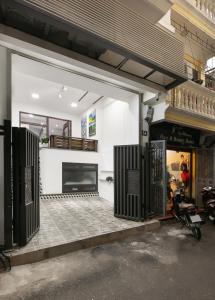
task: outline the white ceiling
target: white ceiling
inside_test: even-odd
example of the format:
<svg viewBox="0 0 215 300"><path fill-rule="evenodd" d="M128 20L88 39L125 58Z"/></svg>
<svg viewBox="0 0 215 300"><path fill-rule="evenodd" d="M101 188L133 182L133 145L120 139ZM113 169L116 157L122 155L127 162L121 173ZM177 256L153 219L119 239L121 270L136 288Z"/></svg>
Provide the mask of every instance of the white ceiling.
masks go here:
<svg viewBox="0 0 215 300"><path fill-rule="evenodd" d="M88 92L80 102L78 101L86 92L86 90L81 90L73 87L67 86L67 91L62 91L63 85L57 83L21 73L14 71L12 79L12 97L13 101L18 102L35 105L41 106L48 109L55 110L65 113L81 114L89 108L100 96L100 95L94 93ZM39 99L32 99L32 93L39 93ZM76 107L71 107L71 103L76 103L79 105ZM59 94L60 92L63 98L59 98Z"/></svg>
<svg viewBox="0 0 215 300"><path fill-rule="evenodd" d="M134 98L134 94L119 88L115 86L111 86L101 81L97 81L91 78L89 78L49 65L22 57L18 55L12 55L12 101L36 105L66 113L81 114L83 113L92 106L94 102L103 96L100 102L107 97L127 102ZM32 99L32 93L39 93L39 99ZM71 103L75 102L79 105L76 107L71 107ZM68 87L67 91L62 92L62 87L64 86ZM59 91L62 95L62 99L58 99ZM88 92L80 102L79 103L80 98L87 92Z"/></svg>

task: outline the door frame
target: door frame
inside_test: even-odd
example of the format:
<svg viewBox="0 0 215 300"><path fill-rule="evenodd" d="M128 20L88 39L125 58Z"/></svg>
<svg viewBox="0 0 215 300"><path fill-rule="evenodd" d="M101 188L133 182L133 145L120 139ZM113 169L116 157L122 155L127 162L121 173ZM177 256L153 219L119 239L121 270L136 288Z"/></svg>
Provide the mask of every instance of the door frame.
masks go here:
<svg viewBox="0 0 215 300"><path fill-rule="evenodd" d="M3 176L4 174L4 199L3 197L4 205L4 244L0 246L1 249L2 247L5 251L6 250L11 248L13 243L13 231L12 229L13 225L12 204L12 168L12 159L11 152L12 154L11 139L11 121L9 120L4 120L4 124L0 126L0 136L3 136L4 142L3 141L3 146L4 168L3 166L4 171Z"/></svg>
<svg viewBox="0 0 215 300"><path fill-rule="evenodd" d="M166 165L166 153L167 145L166 140L160 140L162 139L156 140L150 140L148 148L149 156L149 161L148 165L149 169L149 178L150 176L149 183L149 208L151 208L152 194L152 159L151 161L152 156L151 147L151 143L155 142L164 144L163 145L163 149L162 149L164 157L162 155L162 172L161 170L162 176L163 183L162 200L162 209L163 215L159 217L164 217L166 213L166 198L167 191L166 186L167 182ZM153 217L155 213L155 216L159 214L159 212L148 211L148 215L150 215L151 212ZM161 181L160 184L161 186Z"/></svg>

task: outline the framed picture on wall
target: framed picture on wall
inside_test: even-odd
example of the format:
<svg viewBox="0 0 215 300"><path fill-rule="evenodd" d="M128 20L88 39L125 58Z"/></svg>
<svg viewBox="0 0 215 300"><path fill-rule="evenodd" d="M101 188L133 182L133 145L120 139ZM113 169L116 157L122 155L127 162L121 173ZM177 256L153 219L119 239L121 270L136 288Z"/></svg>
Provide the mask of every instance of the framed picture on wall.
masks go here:
<svg viewBox="0 0 215 300"><path fill-rule="evenodd" d="M88 120L89 124L89 136L93 136L96 135L96 110L95 110L93 111L89 114Z"/></svg>
<svg viewBox="0 0 215 300"><path fill-rule="evenodd" d="M83 116L85 117L82 117L81 122L81 137L83 138L87 138L87 116Z"/></svg>

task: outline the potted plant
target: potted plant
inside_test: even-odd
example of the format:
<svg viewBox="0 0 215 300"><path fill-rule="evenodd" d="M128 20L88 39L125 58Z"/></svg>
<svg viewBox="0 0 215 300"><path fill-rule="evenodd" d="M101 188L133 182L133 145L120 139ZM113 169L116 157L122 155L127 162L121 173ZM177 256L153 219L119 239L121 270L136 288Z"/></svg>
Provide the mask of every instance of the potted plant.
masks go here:
<svg viewBox="0 0 215 300"><path fill-rule="evenodd" d="M47 136L46 138L42 138L41 141L41 146L44 147L48 147L49 142L49 138Z"/></svg>

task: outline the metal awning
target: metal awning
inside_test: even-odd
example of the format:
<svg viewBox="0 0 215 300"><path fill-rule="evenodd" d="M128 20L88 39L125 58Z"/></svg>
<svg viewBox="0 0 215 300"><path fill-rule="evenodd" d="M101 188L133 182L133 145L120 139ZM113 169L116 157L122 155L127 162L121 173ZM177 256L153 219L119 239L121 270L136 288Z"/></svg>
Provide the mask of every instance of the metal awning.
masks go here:
<svg viewBox="0 0 215 300"><path fill-rule="evenodd" d="M170 34L150 22L146 19L133 12L121 3L116 0L92 0L88 1L78 0L51 0L47 1L39 0L1 0L0 5L0 22L8 26L13 27L27 33L94 59L100 62L107 64L124 73L129 74L141 80L144 84L149 83L153 83L167 90L172 88L187 80L184 71L184 63L183 58L184 54L183 43Z"/></svg>

